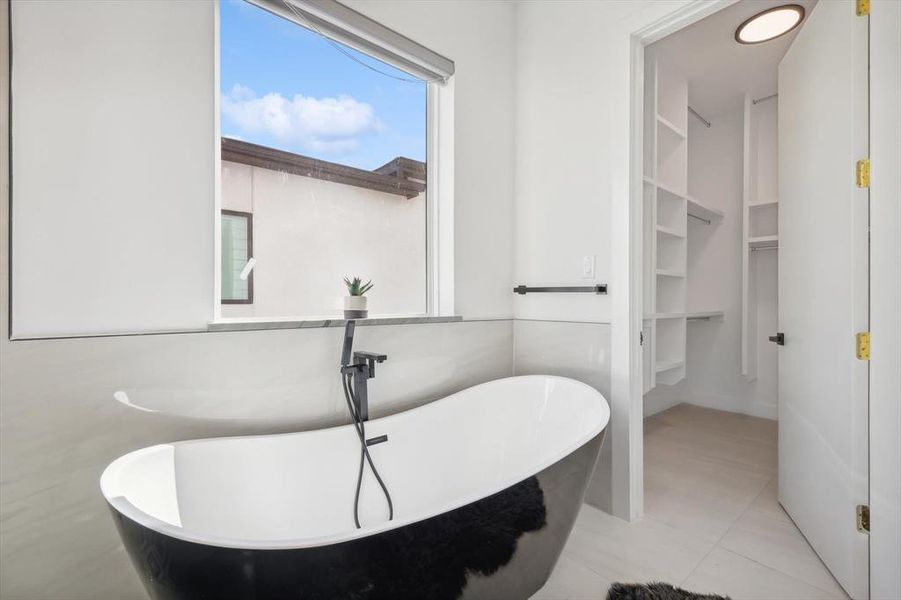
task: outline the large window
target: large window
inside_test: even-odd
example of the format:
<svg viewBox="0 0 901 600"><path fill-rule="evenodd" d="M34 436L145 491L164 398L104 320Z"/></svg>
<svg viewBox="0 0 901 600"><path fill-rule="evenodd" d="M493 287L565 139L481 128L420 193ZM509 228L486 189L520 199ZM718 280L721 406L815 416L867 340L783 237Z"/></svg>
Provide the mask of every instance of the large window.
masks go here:
<svg viewBox="0 0 901 600"><path fill-rule="evenodd" d="M370 316L429 314L434 252L429 250L430 210L426 186L429 134L429 82L322 35L296 13L276 14L244 0L220 1L221 254L221 317L332 317L341 315L345 276L371 280L375 286L368 292Z"/></svg>

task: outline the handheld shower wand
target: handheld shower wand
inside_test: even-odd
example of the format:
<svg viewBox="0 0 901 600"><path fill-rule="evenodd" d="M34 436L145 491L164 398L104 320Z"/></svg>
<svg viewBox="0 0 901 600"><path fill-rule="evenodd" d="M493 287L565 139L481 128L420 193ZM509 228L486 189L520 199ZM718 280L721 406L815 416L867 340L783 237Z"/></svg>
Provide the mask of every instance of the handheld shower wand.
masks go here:
<svg viewBox="0 0 901 600"><path fill-rule="evenodd" d="M387 500L389 511L389 520L393 520L393 502L386 486L373 462L368 449L370 442L365 435L365 422L368 418L368 397L367 380L375 376L375 364L387 360L387 356L366 352L352 352L355 328L355 320L348 320L345 328L340 370L345 398L360 442L361 452L354 501L354 521L357 528L361 528L359 517L359 504L364 464L368 463ZM387 441L387 436L381 436L381 439L375 438L371 443Z"/></svg>
<svg viewBox="0 0 901 600"><path fill-rule="evenodd" d="M350 363L354 337L355 329L355 320L348 320L345 326L344 336L344 340L341 358L341 367L347 367Z"/></svg>

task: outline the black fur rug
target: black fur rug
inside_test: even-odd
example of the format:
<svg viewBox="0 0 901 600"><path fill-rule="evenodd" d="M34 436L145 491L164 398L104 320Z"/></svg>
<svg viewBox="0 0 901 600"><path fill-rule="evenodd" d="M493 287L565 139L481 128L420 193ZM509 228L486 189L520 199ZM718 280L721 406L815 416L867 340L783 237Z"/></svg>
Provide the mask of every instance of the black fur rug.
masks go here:
<svg viewBox="0 0 901 600"><path fill-rule="evenodd" d="M663 583L633 584L614 583L608 590L606 600L730 600L728 596L698 594Z"/></svg>

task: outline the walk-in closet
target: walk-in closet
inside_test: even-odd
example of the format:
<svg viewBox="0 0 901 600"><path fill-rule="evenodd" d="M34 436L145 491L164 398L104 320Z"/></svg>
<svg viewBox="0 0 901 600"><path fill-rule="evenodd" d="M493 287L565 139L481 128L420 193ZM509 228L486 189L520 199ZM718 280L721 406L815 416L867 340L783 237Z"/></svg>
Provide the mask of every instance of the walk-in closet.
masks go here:
<svg viewBox="0 0 901 600"><path fill-rule="evenodd" d="M646 416L683 403L771 419L777 418L777 348L769 338L777 335L778 179L778 64L794 37L794 32L760 46L736 44L726 23L747 6L743 1L649 46L645 56L643 172L643 367Z"/></svg>

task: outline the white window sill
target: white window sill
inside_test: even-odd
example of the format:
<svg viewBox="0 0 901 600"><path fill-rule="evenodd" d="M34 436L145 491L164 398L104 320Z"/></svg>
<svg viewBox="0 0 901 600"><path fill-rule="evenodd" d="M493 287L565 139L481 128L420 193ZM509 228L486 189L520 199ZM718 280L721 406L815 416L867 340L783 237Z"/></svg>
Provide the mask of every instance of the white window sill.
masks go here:
<svg viewBox="0 0 901 600"><path fill-rule="evenodd" d="M346 324L347 320L342 318L228 318L216 320L208 324L208 331L216 332L229 331L242 331L313 328L342 327ZM395 325L459 322L464 319L460 316L376 316L371 318L361 319L354 319L359 326Z"/></svg>

